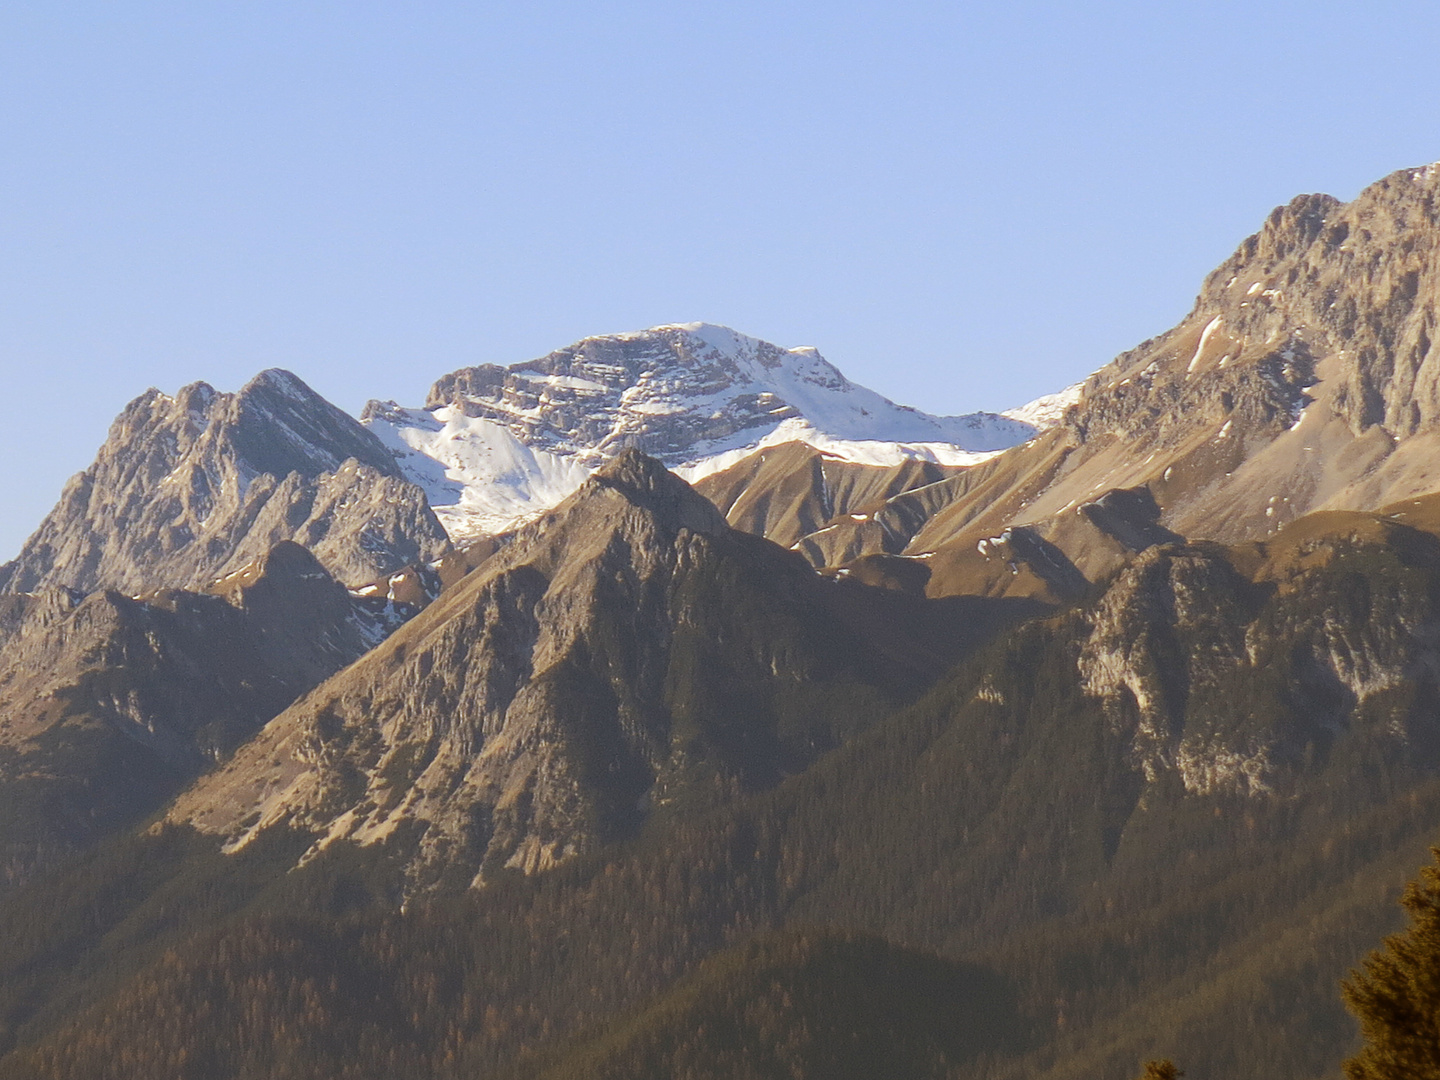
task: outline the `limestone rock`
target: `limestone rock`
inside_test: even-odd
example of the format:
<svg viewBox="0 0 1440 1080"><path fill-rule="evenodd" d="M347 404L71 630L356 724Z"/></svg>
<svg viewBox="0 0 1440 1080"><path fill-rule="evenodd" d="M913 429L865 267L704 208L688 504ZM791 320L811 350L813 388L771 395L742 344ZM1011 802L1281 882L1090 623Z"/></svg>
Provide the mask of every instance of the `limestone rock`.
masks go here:
<svg viewBox="0 0 1440 1080"><path fill-rule="evenodd" d="M0 865L6 868L0 887L25 879L34 869L154 810L185 783L229 754L292 701L376 645L404 618L390 607L351 597L303 547L285 541L204 593L167 589L131 596L107 589L84 595L59 587L3 598L3 648L0 652Z"/></svg>
<svg viewBox="0 0 1440 1080"><path fill-rule="evenodd" d="M341 580L358 584L418 560L439 557L447 542L421 491L403 479L391 454L366 430L286 371L265 371L236 394L220 394L202 382L190 385L171 398L151 389L129 404L116 420L92 467L68 481L60 500L15 560L0 569L0 591L15 593L60 586L85 592L108 588L131 593L159 587L198 588L260 556L280 540L295 540L307 547Z"/></svg>
<svg viewBox="0 0 1440 1080"><path fill-rule="evenodd" d="M879 715L945 662L928 651L922 619L881 627L876 614L914 599L886 592L868 599L817 576L800 557L728 528L715 507L652 459L631 450L601 469L565 502L516 536L378 648L273 721L224 768L181 797L171 815L243 845L268 826L293 825L315 832L318 849L341 839L370 844L401 834L420 837L404 856L414 889L445 880L466 884L507 867L533 873L632 832L649 814L776 782Z"/></svg>

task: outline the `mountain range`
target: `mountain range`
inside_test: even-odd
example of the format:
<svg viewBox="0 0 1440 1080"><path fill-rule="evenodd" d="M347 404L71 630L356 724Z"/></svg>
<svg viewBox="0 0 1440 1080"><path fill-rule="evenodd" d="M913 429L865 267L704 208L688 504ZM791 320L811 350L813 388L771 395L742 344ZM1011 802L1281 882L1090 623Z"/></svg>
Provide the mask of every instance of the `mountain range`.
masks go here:
<svg viewBox="0 0 1440 1080"><path fill-rule="evenodd" d="M1391 174L1349 203L1309 194L1280 207L1204 282L1188 316L1076 384L1004 414L928 416L851 383L820 356L698 322L586 339L532 361L442 374L420 408L373 401L352 419L285 371L264 371L234 395L201 384L136 398L0 579L0 1077L378 1077L1130 1077L1146 1057L1173 1056L1193 1077L1330 1077L1357 1044L1336 981L1399 922L1393 900L1440 825L1440 165Z"/></svg>

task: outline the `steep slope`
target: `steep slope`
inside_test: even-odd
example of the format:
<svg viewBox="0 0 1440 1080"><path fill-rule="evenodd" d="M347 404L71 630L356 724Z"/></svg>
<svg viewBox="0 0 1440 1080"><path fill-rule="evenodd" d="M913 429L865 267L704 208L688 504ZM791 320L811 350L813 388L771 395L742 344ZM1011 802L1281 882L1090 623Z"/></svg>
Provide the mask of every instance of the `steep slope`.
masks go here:
<svg viewBox="0 0 1440 1080"><path fill-rule="evenodd" d="M952 465L969 464L1034 435L1035 425L990 413L941 418L903 407L849 381L813 349L784 349L719 326L698 323L656 327L643 332L588 338L536 360L506 368L488 364L451 373L434 383L423 411L372 401L361 420L395 452L408 476L425 489L452 537L501 532L561 500L595 469L628 446L645 450L691 481L728 466L758 448L800 441L848 461L892 467L912 458Z"/></svg>
<svg viewBox="0 0 1440 1080"><path fill-rule="evenodd" d="M225 767L179 799L170 816L243 845L272 825L289 823L318 833L317 851L343 837L371 844L408 829L420 834L407 863L415 886L514 869L539 871L634 831L649 815L711 802L743 789L770 785L877 718L988 629L983 611L944 610L940 627L915 600L822 581L798 557L727 527L714 507L652 459L627 450L557 509L533 524L363 660L279 717Z"/></svg>
<svg viewBox="0 0 1440 1080"><path fill-rule="evenodd" d="M819 1069L828 1048L805 1034L867 1023L810 995L829 986L871 986L877 970L865 957L821 948L814 955L835 966L818 986L763 941L745 951L756 932L836 926L869 931L903 947L982 965L1000 980L985 991L1007 1036L999 1044L962 1046L947 1064L991 1077L1128 1080L1145 1056L1173 1055L1197 1075L1298 1080L1332 1075L1353 1034L1338 1003L1334 980L1398 920L1389 899L1423 859L1440 819L1440 759L1435 710L1440 610L1440 540L1383 515L1331 515L1298 523L1260 546L1162 545L1121 574L1095 602L1018 628L947 676L928 696L772 790L731 801L705 816L657 816L641 838L531 879L501 880L454 903L415 903L399 914L382 882L389 851L336 843L286 880L273 912L194 937L91 1003L5 1062L25 1075L78 1078L113 1060L138 1078L187 1057L212 1063L213 1076L243 1075L242 1065L285 1077L494 1075L512 1065L538 1073L707 1066L716 1053L763 1072L778 1042L797 1050L791 1066ZM125 936L189 905L173 883L200 878L200 895L224 894L189 865L115 925ZM137 839L136 865L150 865L184 834L178 828ZM294 1041L292 1001L302 1001L333 1039ZM945 1075L934 1046L919 1058L917 1075ZM739 946L689 983L676 983L720 950ZM567 1049L553 1041L600 1027L603 1033ZM897 1017L895 1050L919 1047ZM525 1060L525 1050L550 1045L562 1053ZM356 911L377 894L386 910Z"/></svg>
<svg viewBox="0 0 1440 1080"><path fill-rule="evenodd" d="M695 489L718 507L732 527L767 538L787 548L797 546L802 539L823 532L830 524L854 514L862 516L900 493L932 484L954 473L959 468L911 458L891 466L857 464L817 450L805 443L789 443L756 452L728 468L705 476L695 483Z"/></svg>
<svg viewBox="0 0 1440 1080"><path fill-rule="evenodd" d="M18 593L59 586L86 592L108 588L134 593L158 587L199 588L263 554L279 540L294 540L309 548L340 580L359 584L416 561L438 557L447 541L420 491L404 479L392 456L367 431L288 372L272 370L261 373L237 394L220 394L202 382L190 385L171 398L152 389L129 404L114 423L93 465L68 482L59 502L12 562L0 568L0 591Z"/></svg>
<svg viewBox="0 0 1440 1080"><path fill-rule="evenodd" d="M216 586L217 596L166 589L132 598L109 590L84 596L61 589L12 598L20 613L0 652L0 862L9 887L65 853L156 809L182 785L236 748L291 701L367 651L399 621L394 613L354 599L301 546L286 541Z"/></svg>
<svg viewBox="0 0 1440 1080"><path fill-rule="evenodd" d="M1029 443L926 489L923 499L903 492L864 522L846 523L801 548L814 561L833 566L870 551L915 556L944 552L970 565L981 541L1022 527L1057 549L1092 581L1109 573L1139 549L1095 522L1094 507L1112 492L1131 492L1157 509L1150 523L1174 535L1233 541L1264 537L1286 523L1319 509L1374 510L1404 498L1440 490L1440 359L1435 328L1440 309L1440 167L1399 172L1369 187L1348 205L1322 195L1303 196L1273 212L1262 229L1207 278L1191 313L1175 328L1117 358L1089 379L1059 425ZM979 572L972 564L950 576L967 583ZM1095 526L1108 536L1095 556Z"/></svg>

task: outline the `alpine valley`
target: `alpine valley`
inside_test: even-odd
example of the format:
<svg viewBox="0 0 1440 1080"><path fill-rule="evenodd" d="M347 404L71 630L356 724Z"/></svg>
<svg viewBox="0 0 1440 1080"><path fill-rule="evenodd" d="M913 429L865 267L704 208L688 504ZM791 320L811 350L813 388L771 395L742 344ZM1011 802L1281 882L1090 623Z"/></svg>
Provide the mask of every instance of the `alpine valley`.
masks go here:
<svg viewBox="0 0 1440 1080"><path fill-rule="evenodd" d="M355 420L286 371L266 370L234 394L198 384L135 398L0 578L0 1077L39 1080L486 1078L1128 1080L1147 1058L1172 1058L1195 1080L1335 1078L1360 1041L1337 985L1402 919L1394 899L1440 835L1440 164L1389 175L1348 203L1310 194L1279 208L1204 282L1188 317L1074 385L1004 414L929 416L853 384L819 355L699 322L589 338L534 360L441 373L422 405L372 401Z"/></svg>

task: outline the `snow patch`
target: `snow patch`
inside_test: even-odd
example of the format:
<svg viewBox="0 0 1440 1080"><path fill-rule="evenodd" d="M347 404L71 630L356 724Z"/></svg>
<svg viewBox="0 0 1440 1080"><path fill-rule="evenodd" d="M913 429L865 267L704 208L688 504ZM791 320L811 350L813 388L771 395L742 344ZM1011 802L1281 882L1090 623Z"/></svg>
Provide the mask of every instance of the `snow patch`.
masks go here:
<svg viewBox="0 0 1440 1080"><path fill-rule="evenodd" d="M393 452L407 478L424 490L434 512L452 539L458 541L505 532L553 507L574 491L594 470L573 459L527 446L502 425L446 407L431 411L391 407L382 415L369 415L365 425Z"/></svg>
<svg viewBox="0 0 1440 1080"><path fill-rule="evenodd" d="M685 323L585 340L542 359L508 369L506 389L432 411L371 402L361 420L393 453L407 477L423 489L443 526L455 541L508 531L562 501L592 472L629 446L640 446L691 482L727 468L760 449L798 441L841 460L889 467L914 458L954 467L979 464L1053 424L1079 395L1079 384L1005 414L932 415L898 404L850 381L811 347L784 349L712 323Z"/></svg>
<svg viewBox="0 0 1440 1080"><path fill-rule="evenodd" d="M1212 335L1218 330L1222 323L1224 317L1216 315L1205 327L1202 332L1194 354L1189 363L1186 370L1187 378L1194 372L1201 358Z"/></svg>
<svg viewBox="0 0 1440 1080"><path fill-rule="evenodd" d="M1084 384L1082 380L1057 392L1042 396L1024 405L1001 413L1000 415L1030 425L1036 429L1037 433L1055 426L1061 421L1066 410L1080 399Z"/></svg>
<svg viewBox="0 0 1440 1080"><path fill-rule="evenodd" d="M672 471L690 483L728 468L760 450L793 442L801 442L829 456L852 463L892 467L908 460L930 461L941 465L966 467L986 461L1003 453L1003 449L975 452L964 450L949 442L901 442L877 440L850 440L832 437L801 418L789 418L758 441L691 460L673 467Z"/></svg>

